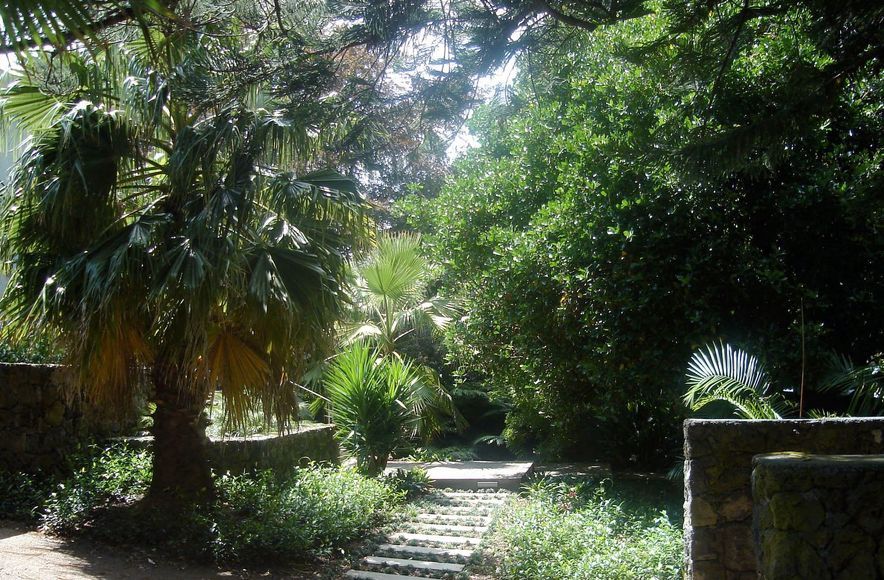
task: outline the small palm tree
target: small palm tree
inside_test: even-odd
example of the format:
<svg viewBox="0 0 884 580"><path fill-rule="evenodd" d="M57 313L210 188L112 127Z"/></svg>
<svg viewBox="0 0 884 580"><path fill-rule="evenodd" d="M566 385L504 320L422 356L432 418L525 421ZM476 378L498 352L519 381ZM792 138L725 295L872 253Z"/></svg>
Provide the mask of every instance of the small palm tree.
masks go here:
<svg viewBox="0 0 884 580"><path fill-rule="evenodd" d="M441 428L441 415L453 413L450 396L440 392L419 366L395 356L383 356L379 349L361 341L353 344L334 358L325 373L325 388L329 401L329 412L338 429L338 436L343 447L353 454L361 471L372 476L382 473L391 454L407 445L413 437L430 437Z"/></svg>
<svg viewBox="0 0 884 580"><path fill-rule="evenodd" d="M763 366L757 358L728 344L719 344L700 349L694 353L689 364L687 376L688 390L684 397L684 402L691 410L696 411L715 401L724 401L733 406L736 416L747 419L778 419L790 408L787 402L780 394L772 392L770 380Z"/></svg>
<svg viewBox="0 0 884 580"><path fill-rule="evenodd" d="M343 328L343 343L348 344L362 340L369 340L376 344L385 355L392 355L405 337L414 332L444 330L458 313L455 303L439 297L425 298L430 272L429 263L421 256L419 234L380 235L374 251L354 268L354 279L353 307Z"/></svg>

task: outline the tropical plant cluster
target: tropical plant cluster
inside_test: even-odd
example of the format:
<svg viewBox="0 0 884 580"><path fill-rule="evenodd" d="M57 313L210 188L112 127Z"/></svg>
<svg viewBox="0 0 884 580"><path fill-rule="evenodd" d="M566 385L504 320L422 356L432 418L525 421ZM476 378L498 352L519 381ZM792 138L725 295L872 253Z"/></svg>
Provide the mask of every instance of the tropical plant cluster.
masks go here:
<svg viewBox="0 0 884 580"><path fill-rule="evenodd" d="M486 540L486 551L494 565L493 577L503 579L517 578L527 580L585 580L596 579L675 580L682 577L683 542L680 523L671 519L665 512L618 503L604 485L542 480L529 487L524 497L510 503L501 509Z"/></svg>

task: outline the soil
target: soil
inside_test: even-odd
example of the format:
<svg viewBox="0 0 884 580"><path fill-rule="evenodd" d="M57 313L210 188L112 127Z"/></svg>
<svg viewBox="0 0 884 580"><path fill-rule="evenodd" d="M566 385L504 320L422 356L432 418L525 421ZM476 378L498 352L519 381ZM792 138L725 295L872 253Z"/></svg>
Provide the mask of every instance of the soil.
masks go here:
<svg viewBox="0 0 884 580"><path fill-rule="evenodd" d="M263 570L247 569L225 569L178 560L135 548L113 547L85 540L70 540L51 537L31 529L20 523L6 520L0 520L0 579L40 580L107 579L139 580L160 578L164 580L231 579L283 578L300 580L338 577L327 570L320 572L314 569L299 569L295 567Z"/></svg>

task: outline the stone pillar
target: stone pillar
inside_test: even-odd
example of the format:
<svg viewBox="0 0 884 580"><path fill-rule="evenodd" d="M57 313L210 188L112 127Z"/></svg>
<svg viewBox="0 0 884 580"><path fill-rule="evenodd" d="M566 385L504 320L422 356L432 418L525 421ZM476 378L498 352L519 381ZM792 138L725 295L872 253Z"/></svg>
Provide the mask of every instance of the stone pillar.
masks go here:
<svg viewBox="0 0 884 580"><path fill-rule="evenodd" d="M766 580L790 580L796 578L809 578L823 580L882 579L884 573L884 455L814 455L791 453L755 456L753 472L754 532L760 577Z"/></svg>
<svg viewBox="0 0 884 580"><path fill-rule="evenodd" d="M850 418L817 420L687 420L684 425L685 439L685 565L688 577L697 580L755 580L758 573L752 529L752 497L751 478L753 457L760 454L794 451L827 454L884 454L884 418Z"/></svg>

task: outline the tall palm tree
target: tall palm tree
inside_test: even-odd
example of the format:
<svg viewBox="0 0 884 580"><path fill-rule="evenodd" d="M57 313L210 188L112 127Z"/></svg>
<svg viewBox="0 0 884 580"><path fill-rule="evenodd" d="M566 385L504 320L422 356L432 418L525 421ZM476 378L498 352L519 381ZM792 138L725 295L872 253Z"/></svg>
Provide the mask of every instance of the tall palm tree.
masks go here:
<svg viewBox="0 0 884 580"><path fill-rule="evenodd" d="M298 411L288 381L333 343L332 326L342 316L341 298L349 254L371 231L363 201L351 181L331 171L307 171L315 128L310 119L285 113L294 98L262 64L262 38L248 37L233 21L210 16L203 24L161 20L151 27L123 26L102 31L112 42L22 60L24 74L2 94L4 118L33 135L4 194L0 235L2 255L15 269L0 306L18 333L49 325L63 336L78 373L77 390L93 408L120 409L131 399L141 376L150 377L154 403L154 468L150 496L157 501L193 500L212 494L202 414L208 394L220 387L234 422L257 404L284 425Z"/></svg>

